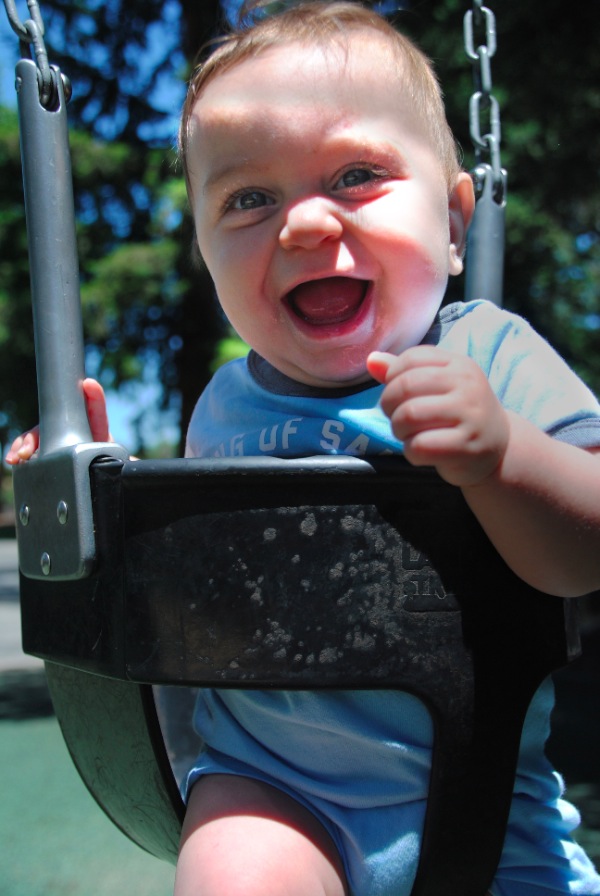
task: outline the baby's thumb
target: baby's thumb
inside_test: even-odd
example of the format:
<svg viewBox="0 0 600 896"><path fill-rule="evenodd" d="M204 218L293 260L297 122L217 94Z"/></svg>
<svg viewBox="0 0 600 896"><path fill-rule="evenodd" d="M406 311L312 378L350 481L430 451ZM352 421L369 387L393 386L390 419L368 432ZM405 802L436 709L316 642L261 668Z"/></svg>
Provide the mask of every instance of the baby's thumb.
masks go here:
<svg viewBox="0 0 600 896"><path fill-rule="evenodd" d="M370 353L367 359L367 369L371 376L380 383L385 383L390 365L395 357L393 354L377 351Z"/></svg>
<svg viewBox="0 0 600 896"><path fill-rule="evenodd" d="M88 418L90 424L90 428L93 440L103 442L112 441L110 436L105 395L101 386L97 381L87 377L83 382L83 390Z"/></svg>

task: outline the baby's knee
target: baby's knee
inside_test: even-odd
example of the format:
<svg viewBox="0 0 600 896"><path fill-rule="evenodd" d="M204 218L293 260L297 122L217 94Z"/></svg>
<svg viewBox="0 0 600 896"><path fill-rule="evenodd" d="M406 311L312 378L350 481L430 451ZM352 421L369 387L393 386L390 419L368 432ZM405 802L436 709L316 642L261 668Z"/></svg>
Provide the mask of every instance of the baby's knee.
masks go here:
<svg viewBox="0 0 600 896"><path fill-rule="evenodd" d="M200 829L182 845L176 873L174 896L345 896L346 892L341 870L312 840L294 829L259 817L238 818L225 818Z"/></svg>
<svg viewBox="0 0 600 896"><path fill-rule="evenodd" d="M184 825L176 877L175 896L343 896L347 893L340 859L329 836L315 816L287 795L263 783L233 776L213 776L201 780L192 791Z"/></svg>

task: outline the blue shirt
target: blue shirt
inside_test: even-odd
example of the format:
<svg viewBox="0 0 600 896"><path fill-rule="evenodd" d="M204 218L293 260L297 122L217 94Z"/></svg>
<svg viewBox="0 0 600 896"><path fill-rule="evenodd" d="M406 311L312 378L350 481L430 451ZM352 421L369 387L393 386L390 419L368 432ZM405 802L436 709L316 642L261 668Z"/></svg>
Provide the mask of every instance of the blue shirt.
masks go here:
<svg viewBox="0 0 600 896"><path fill-rule="evenodd" d="M187 437L186 456L203 457L267 456L298 457L319 454L373 455L401 453L403 445L392 435L390 423L378 404L383 387L371 380L361 387L324 389L301 385L278 372L252 351L248 357L236 360L219 369L198 402L193 414ZM555 352L524 320L481 300L466 304L459 303L443 308L424 341L472 358L483 370L503 406L520 414L553 436L586 448L600 444L600 406L590 391Z"/></svg>

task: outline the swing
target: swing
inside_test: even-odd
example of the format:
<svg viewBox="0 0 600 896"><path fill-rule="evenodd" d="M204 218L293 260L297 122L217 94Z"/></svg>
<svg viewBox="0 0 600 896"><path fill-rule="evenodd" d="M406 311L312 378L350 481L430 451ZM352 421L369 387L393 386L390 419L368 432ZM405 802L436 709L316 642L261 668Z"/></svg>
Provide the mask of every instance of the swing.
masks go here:
<svg viewBox="0 0 600 896"><path fill-rule="evenodd" d="M64 87L60 72L47 64L37 6L30 2L34 20L20 24L10 0L4 2L22 43L33 45L36 61L24 58L16 64L40 405L40 457L14 470L24 651L43 658L55 711L73 761L100 807L129 838L157 857L175 862L184 810L159 720L153 685L169 686L169 702L187 703L189 687L256 688L393 688L412 692L426 703L435 725L434 755L421 857L412 896L482 896L493 878L500 857L511 798L521 730L530 699L544 678L579 654L575 603L539 593L515 577L490 544L461 495L430 470L412 468L400 458L317 457L293 461L261 458L132 462L120 445L92 443L79 383L83 377L83 351ZM492 265L489 232L498 233L504 206L497 187L504 177L496 150L492 165L478 165L479 200L473 252L479 269L495 269L497 282L482 289L499 301L497 254ZM481 281L470 277L466 290L481 290Z"/></svg>

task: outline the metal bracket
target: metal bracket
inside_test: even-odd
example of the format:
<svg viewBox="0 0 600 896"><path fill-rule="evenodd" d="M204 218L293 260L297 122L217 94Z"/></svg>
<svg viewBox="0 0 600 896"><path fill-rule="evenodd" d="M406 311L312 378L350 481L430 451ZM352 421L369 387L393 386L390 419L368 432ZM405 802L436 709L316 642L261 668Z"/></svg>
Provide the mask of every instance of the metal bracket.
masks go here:
<svg viewBox="0 0 600 896"><path fill-rule="evenodd" d="M56 70L57 101L49 110L41 103L36 62L23 58L17 65L16 74L21 136L25 200L30 252L30 268L40 416L39 454L13 471L20 567L24 576L34 579L73 580L90 576L96 561L96 544L89 468L94 461L107 456L126 461L129 453L119 444L92 441L81 384L84 378L84 348L79 295L79 278L64 83Z"/></svg>
<svg viewBox="0 0 600 896"><path fill-rule="evenodd" d="M467 256L465 286L465 301L485 298L499 306L503 305L503 282L505 231L505 189L500 202L496 201L493 168L486 164L481 164L472 172L477 200L472 223L467 236ZM506 174L503 170L502 175L506 179Z"/></svg>
<svg viewBox="0 0 600 896"><path fill-rule="evenodd" d="M42 457L35 457L27 463L18 466L14 472L14 492L17 515L17 533L20 569L24 576L35 579L72 580L90 576L97 557L89 470L92 463L99 458L110 456L127 461L128 455L124 447L110 443L82 443L65 447Z"/></svg>

